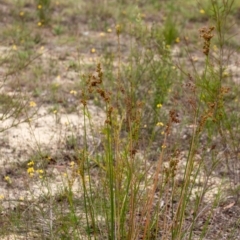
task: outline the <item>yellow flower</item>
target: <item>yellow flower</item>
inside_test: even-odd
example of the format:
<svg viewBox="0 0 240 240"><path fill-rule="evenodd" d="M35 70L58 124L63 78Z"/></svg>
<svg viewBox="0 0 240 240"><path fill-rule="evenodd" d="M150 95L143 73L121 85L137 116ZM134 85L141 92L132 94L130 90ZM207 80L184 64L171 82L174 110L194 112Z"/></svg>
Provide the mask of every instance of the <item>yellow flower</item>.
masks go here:
<svg viewBox="0 0 240 240"><path fill-rule="evenodd" d="M34 173L34 171L35 171L33 167L29 167L27 170L28 173Z"/></svg>
<svg viewBox="0 0 240 240"><path fill-rule="evenodd" d="M34 101L30 101L29 104L30 107L36 107L36 103Z"/></svg>
<svg viewBox="0 0 240 240"><path fill-rule="evenodd" d="M95 47L94 49L93 47L91 50L91 53L95 53L96 51Z"/></svg>
<svg viewBox="0 0 240 240"><path fill-rule="evenodd" d="M4 199L4 195L0 195L0 200L3 200Z"/></svg>
<svg viewBox="0 0 240 240"><path fill-rule="evenodd" d="M166 145L162 145L162 149L165 149L166 147Z"/></svg>
<svg viewBox="0 0 240 240"><path fill-rule="evenodd" d="M229 73L226 69L223 73L223 77L228 77L229 75Z"/></svg>
<svg viewBox="0 0 240 240"><path fill-rule="evenodd" d="M39 175L39 178L42 179L43 178L42 174L45 172L41 169L37 170L37 171Z"/></svg>
<svg viewBox="0 0 240 240"><path fill-rule="evenodd" d="M23 17L25 13L22 11L18 14L22 17Z"/></svg>
<svg viewBox="0 0 240 240"><path fill-rule="evenodd" d="M38 51L39 53L43 53L44 51L44 46L41 46Z"/></svg>
<svg viewBox="0 0 240 240"><path fill-rule="evenodd" d="M11 183L11 178L9 176L5 176L4 179L6 182Z"/></svg>
<svg viewBox="0 0 240 240"><path fill-rule="evenodd" d="M199 12L202 14L205 14L205 11L202 9L201 8Z"/></svg>
<svg viewBox="0 0 240 240"><path fill-rule="evenodd" d="M214 44L213 49L214 51L218 51L218 47L215 45Z"/></svg>
<svg viewBox="0 0 240 240"><path fill-rule="evenodd" d="M192 61L197 62L198 61L198 57L192 57Z"/></svg>
<svg viewBox="0 0 240 240"><path fill-rule="evenodd" d="M161 122L159 122L155 125L159 126L163 126L165 125Z"/></svg>
<svg viewBox="0 0 240 240"><path fill-rule="evenodd" d="M39 27L43 25L42 24L41 22L38 22L38 25Z"/></svg>
<svg viewBox="0 0 240 240"><path fill-rule="evenodd" d="M31 166L35 165L34 164L34 163L35 162L31 161L26 165Z"/></svg>
<svg viewBox="0 0 240 240"><path fill-rule="evenodd" d="M41 169L40 169L36 171L40 174L43 174L45 172Z"/></svg>
<svg viewBox="0 0 240 240"><path fill-rule="evenodd" d="M15 45L13 45L12 48L13 50L17 50L17 46Z"/></svg>
<svg viewBox="0 0 240 240"><path fill-rule="evenodd" d="M117 24L115 27L117 35L118 34L122 33L121 32L121 25Z"/></svg>
<svg viewBox="0 0 240 240"><path fill-rule="evenodd" d="M90 176L89 175L85 175L84 178L85 183L91 182L90 181Z"/></svg>
<svg viewBox="0 0 240 240"><path fill-rule="evenodd" d="M109 27L107 30L108 33L111 33L112 31L111 27L110 29Z"/></svg>
<svg viewBox="0 0 240 240"><path fill-rule="evenodd" d="M42 5L39 4L38 7L38 9L42 9Z"/></svg>
<svg viewBox="0 0 240 240"><path fill-rule="evenodd" d="M70 94L75 95L77 94L77 91L73 90L72 91L71 89Z"/></svg>
<svg viewBox="0 0 240 240"><path fill-rule="evenodd" d="M33 176L35 171L33 167L29 167L27 170L27 172L31 178Z"/></svg>
<svg viewBox="0 0 240 240"><path fill-rule="evenodd" d="M75 164L72 160L70 163L71 168L73 168L73 167Z"/></svg>
<svg viewBox="0 0 240 240"><path fill-rule="evenodd" d="M157 108L161 108L162 106L162 104L157 104Z"/></svg>
<svg viewBox="0 0 240 240"><path fill-rule="evenodd" d="M180 38L178 36L175 40L176 43L179 43L180 42Z"/></svg>
<svg viewBox="0 0 240 240"><path fill-rule="evenodd" d="M102 37L106 36L105 35L105 33L101 32L99 35Z"/></svg>

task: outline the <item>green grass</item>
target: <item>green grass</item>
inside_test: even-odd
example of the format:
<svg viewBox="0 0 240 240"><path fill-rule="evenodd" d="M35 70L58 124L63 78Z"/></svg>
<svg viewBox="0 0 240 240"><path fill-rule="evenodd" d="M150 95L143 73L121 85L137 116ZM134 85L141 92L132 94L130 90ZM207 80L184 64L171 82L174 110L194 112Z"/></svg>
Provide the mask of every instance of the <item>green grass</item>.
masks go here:
<svg viewBox="0 0 240 240"><path fill-rule="evenodd" d="M238 36L236 30L239 25L237 14L240 6L235 0L217 1L164 1L99 1L69 1L69 5L62 1L44 0L32 1L24 0L16 2L3 1L2 5L7 7L12 14L4 17L5 24L1 31L0 87L0 142L1 146L0 165L1 184L0 207L0 233L1 239L129 239L190 239L221 239L226 235L228 239L237 239L239 226L239 143L239 90L236 71L229 71L238 65L231 59L238 55Z"/></svg>

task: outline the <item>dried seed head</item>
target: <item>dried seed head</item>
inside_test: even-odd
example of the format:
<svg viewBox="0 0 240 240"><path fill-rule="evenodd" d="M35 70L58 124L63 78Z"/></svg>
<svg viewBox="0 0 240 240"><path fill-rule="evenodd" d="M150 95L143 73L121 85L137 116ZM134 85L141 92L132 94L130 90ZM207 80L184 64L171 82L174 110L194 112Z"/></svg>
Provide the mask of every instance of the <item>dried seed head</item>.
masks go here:
<svg viewBox="0 0 240 240"><path fill-rule="evenodd" d="M180 123L179 116L176 110L171 110L169 114L170 114L170 118L173 123Z"/></svg>
<svg viewBox="0 0 240 240"><path fill-rule="evenodd" d="M209 55L210 45L211 40L214 35L213 36L212 32L214 29L214 27L204 27L199 30L200 33L200 37L204 39L203 53L207 56Z"/></svg>

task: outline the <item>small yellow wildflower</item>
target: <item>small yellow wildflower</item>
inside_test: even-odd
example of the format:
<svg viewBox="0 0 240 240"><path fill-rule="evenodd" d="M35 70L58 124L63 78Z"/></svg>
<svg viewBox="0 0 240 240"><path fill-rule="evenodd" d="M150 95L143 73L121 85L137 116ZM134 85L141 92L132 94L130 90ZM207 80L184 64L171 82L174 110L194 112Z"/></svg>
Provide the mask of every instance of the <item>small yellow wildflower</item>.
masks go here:
<svg viewBox="0 0 240 240"><path fill-rule="evenodd" d="M170 45L166 45L166 48L169 49L170 49L171 46Z"/></svg>
<svg viewBox="0 0 240 240"><path fill-rule="evenodd" d="M57 112L57 110L53 110L53 113L56 114Z"/></svg>
<svg viewBox="0 0 240 240"><path fill-rule="evenodd" d="M75 164L72 160L70 163L70 166L72 169Z"/></svg>
<svg viewBox="0 0 240 240"><path fill-rule="evenodd" d="M163 131L162 130L161 135L164 135L166 133Z"/></svg>
<svg viewBox="0 0 240 240"><path fill-rule="evenodd" d="M145 124L144 127L145 128L148 126Z"/></svg>
<svg viewBox="0 0 240 240"><path fill-rule="evenodd" d="M180 38L178 36L175 40L176 43L179 43L180 42Z"/></svg>
<svg viewBox="0 0 240 240"><path fill-rule="evenodd" d="M91 182L90 181L90 176L89 175L85 175L84 178L85 183Z"/></svg>
<svg viewBox="0 0 240 240"><path fill-rule="evenodd" d="M172 66L172 69L175 70L176 68L176 66Z"/></svg>
<svg viewBox="0 0 240 240"><path fill-rule="evenodd" d="M37 171L39 175L39 178L42 179L43 177L43 175L41 175L45 172L41 169L37 170Z"/></svg>
<svg viewBox="0 0 240 240"><path fill-rule="evenodd" d="M111 33L112 31L111 27L110 29L109 27L107 30L108 33Z"/></svg>
<svg viewBox="0 0 240 240"><path fill-rule="evenodd" d="M30 107L36 107L36 103L34 101L30 101L29 104Z"/></svg>
<svg viewBox="0 0 240 240"><path fill-rule="evenodd" d="M33 163L35 162L31 161L26 165L29 166L33 166L35 164Z"/></svg>
<svg viewBox="0 0 240 240"><path fill-rule="evenodd" d="M201 9L199 12L202 14L205 14L205 10Z"/></svg>
<svg viewBox="0 0 240 240"><path fill-rule="evenodd" d="M95 47L94 49L93 47L91 50L91 53L95 53L96 51Z"/></svg>
<svg viewBox="0 0 240 240"><path fill-rule="evenodd" d="M38 51L39 53L43 53L44 51L44 46L41 46L39 50Z"/></svg>
<svg viewBox="0 0 240 240"><path fill-rule="evenodd" d="M42 24L41 22L38 22L38 25L39 27L43 25Z"/></svg>
<svg viewBox="0 0 240 240"><path fill-rule="evenodd" d="M38 7L38 9L42 9L42 5L39 4Z"/></svg>
<svg viewBox="0 0 240 240"><path fill-rule="evenodd" d="M15 45L13 45L12 48L13 50L17 50L17 46Z"/></svg>
<svg viewBox="0 0 240 240"><path fill-rule="evenodd" d="M162 145L162 149L165 149L166 147L166 145Z"/></svg>
<svg viewBox="0 0 240 240"><path fill-rule="evenodd" d="M27 170L27 172L31 178L33 176L35 171L33 167L29 167Z"/></svg>
<svg viewBox="0 0 240 240"><path fill-rule="evenodd" d="M218 47L215 45L214 44L213 49L214 51L218 51Z"/></svg>
<svg viewBox="0 0 240 240"><path fill-rule="evenodd" d="M4 195L0 195L0 200L3 200L4 199Z"/></svg>
<svg viewBox="0 0 240 240"><path fill-rule="evenodd" d="M102 37L106 36L105 35L105 33L101 32L99 35Z"/></svg>
<svg viewBox="0 0 240 240"><path fill-rule="evenodd" d="M163 126L165 125L161 122L159 122L155 125L159 126Z"/></svg>
<svg viewBox="0 0 240 240"><path fill-rule="evenodd" d="M192 61L197 62L198 61L198 57L192 57Z"/></svg>
<svg viewBox="0 0 240 240"><path fill-rule="evenodd" d="M157 108L161 108L162 106L163 105L159 103L158 105L157 103Z"/></svg>
<svg viewBox="0 0 240 240"><path fill-rule="evenodd" d="M18 14L22 17L23 17L25 13L22 11Z"/></svg>
<svg viewBox="0 0 240 240"><path fill-rule="evenodd" d="M73 90L72 91L71 89L70 94L75 95L77 94L77 91Z"/></svg>
<svg viewBox="0 0 240 240"><path fill-rule="evenodd" d="M117 24L115 27L117 35L118 34L119 35L120 34L122 29L121 25Z"/></svg>
<svg viewBox="0 0 240 240"><path fill-rule="evenodd" d="M223 77L228 77L229 75L229 73L226 69L223 73Z"/></svg>
<svg viewBox="0 0 240 240"><path fill-rule="evenodd" d="M11 183L11 178L9 176L5 176L4 179L6 182Z"/></svg>
<svg viewBox="0 0 240 240"><path fill-rule="evenodd" d="M24 199L24 197L20 196L19 199L21 201L25 200Z"/></svg>

